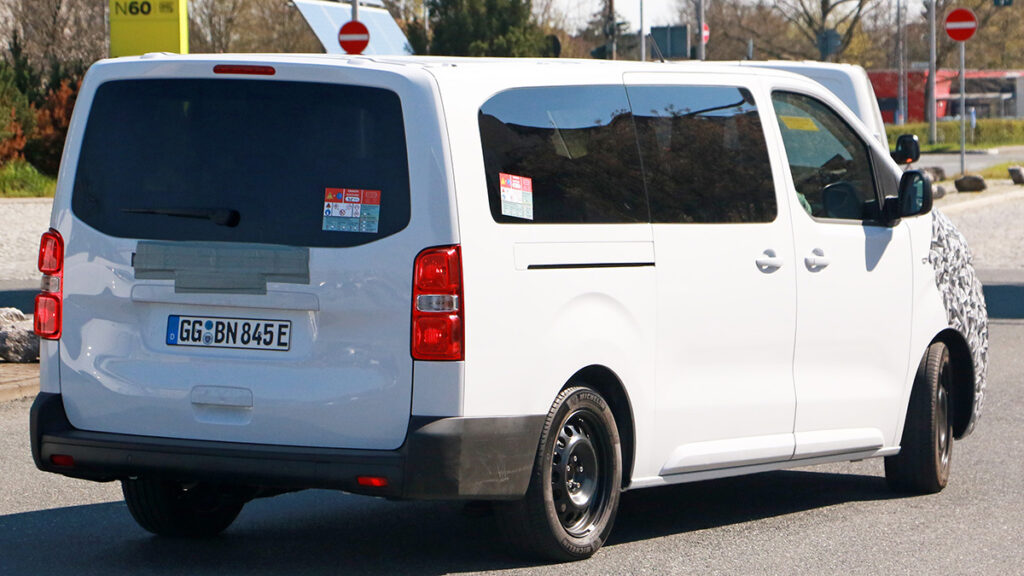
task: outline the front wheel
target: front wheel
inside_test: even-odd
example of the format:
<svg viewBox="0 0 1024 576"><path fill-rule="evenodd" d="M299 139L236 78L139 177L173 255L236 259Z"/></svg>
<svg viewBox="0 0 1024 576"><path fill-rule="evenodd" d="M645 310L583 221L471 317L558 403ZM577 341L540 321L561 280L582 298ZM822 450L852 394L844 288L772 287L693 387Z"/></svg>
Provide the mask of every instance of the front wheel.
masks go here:
<svg viewBox="0 0 1024 576"><path fill-rule="evenodd" d="M185 538L198 538L214 536L227 528L239 514L244 504L243 500L213 486L201 484L186 485L154 477L140 477L122 480L122 489L129 512L139 525L147 531L162 536Z"/></svg>
<svg viewBox="0 0 1024 576"><path fill-rule="evenodd" d="M942 342L936 342L930 346L918 369L911 394L899 455L885 458L885 476L890 487L897 491L921 494L937 493L946 486L950 471L953 437L951 410L951 394L953 383L953 372L948 349Z"/></svg>
<svg viewBox="0 0 1024 576"><path fill-rule="evenodd" d="M590 557L603 545L611 531L618 507L622 473L620 438L611 409L600 393L586 386L574 386L561 391L551 408L542 431L530 484L524 498L518 501L499 504L497 508L499 522L510 545L528 554L558 561L580 560Z"/></svg>

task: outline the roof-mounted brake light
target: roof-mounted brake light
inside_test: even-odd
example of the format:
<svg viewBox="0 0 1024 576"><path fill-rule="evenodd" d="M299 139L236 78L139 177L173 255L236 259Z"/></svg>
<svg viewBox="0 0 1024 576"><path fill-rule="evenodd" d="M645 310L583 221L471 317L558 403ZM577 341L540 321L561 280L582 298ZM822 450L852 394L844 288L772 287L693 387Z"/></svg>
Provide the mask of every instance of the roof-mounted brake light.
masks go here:
<svg viewBox="0 0 1024 576"><path fill-rule="evenodd" d="M214 73L219 74L263 75L275 75L276 71L273 67L261 65L232 65L222 64L214 66Z"/></svg>

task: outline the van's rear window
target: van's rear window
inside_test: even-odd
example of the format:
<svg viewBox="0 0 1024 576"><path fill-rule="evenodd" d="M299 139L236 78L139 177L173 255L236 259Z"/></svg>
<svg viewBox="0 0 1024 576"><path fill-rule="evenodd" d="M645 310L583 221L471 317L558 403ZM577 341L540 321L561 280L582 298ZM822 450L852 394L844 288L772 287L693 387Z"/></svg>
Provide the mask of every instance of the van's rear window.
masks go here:
<svg viewBox="0 0 1024 576"><path fill-rule="evenodd" d="M313 83L211 79L145 79L107 82L99 87L89 115L74 184L72 209L80 219L104 233L120 237L147 239L245 242L316 247L339 247L363 244L396 233L409 223L410 211L408 163L401 104L397 94L380 88Z"/></svg>

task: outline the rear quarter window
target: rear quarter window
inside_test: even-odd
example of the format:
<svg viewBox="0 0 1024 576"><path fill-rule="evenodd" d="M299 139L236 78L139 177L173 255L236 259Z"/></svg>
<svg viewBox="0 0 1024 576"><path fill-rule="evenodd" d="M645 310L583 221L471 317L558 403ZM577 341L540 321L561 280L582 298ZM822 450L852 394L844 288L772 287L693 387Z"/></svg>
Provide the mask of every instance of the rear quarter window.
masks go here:
<svg viewBox="0 0 1024 576"><path fill-rule="evenodd" d="M402 107L398 95L386 89L335 84L223 79L144 79L107 82L98 88L88 119L74 182L72 210L82 221L111 236L144 239L259 243L313 247L342 247L368 243L403 230L410 220L409 177Z"/></svg>
<svg viewBox="0 0 1024 576"><path fill-rule="evenodd" d="M570 86L515 89L500 93L488 100L479 110L479 124L483 150L490 210L495 221L503 223L624 223L647 222L648 214L631 112L624 87L618 86Z"/></svg>

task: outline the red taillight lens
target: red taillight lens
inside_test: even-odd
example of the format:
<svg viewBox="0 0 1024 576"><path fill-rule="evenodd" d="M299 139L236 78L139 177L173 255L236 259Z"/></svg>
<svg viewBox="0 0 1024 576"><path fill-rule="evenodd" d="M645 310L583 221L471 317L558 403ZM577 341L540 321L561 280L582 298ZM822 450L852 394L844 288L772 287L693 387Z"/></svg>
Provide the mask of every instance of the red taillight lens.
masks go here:
<svg viewBox="0 0 1024 576"><path fill-rule="evenodd" d="M46 275L55 275L61 273L63 262L63 240L59 233L52 229L42 235L40 243L38 262L38 267L41 272Z"/></svg>
<svg viewBox="0 0 1024 576"><path fill-rule="evenodd" d="M414 275L411 354L415 360L464 360L464 306L463 301L461 254L460 247L456 245L427 249L418 255L415 262Z"/></svg>
<svg viewBox="0 0 1024 576"><path fill-rule="evenodd" d="M51 464L62 467L74 467L75 465L73 456L67 455L59 454L55 454L50 457Z"/></svg>
<svg viewBox="0 0 1024 576"><path fill-rule="evenodd" d="M62 320L62 303L59 295L50 293L41 293L35 297L34 324L34 332L42 338L51 339L57 339L61 336Z"/></svg>
<svg viewBox="0 0 1024 576"><path fill-rule="evenodd" d="M389 485L388 479L385 477L359 476L357 478L357 482L360 486L381 488Z"/></svg>
<svg viewBox="0 0 1024 576"><path fill-rule="evenodd" d="M34 324L34 330L36 334L45 339L59 339L62 331L62 307L64 244L61 235L55 229L51 229L42 235L39 253L38 266L43 275L41 286L43 291L35 297Z"/></svg>

